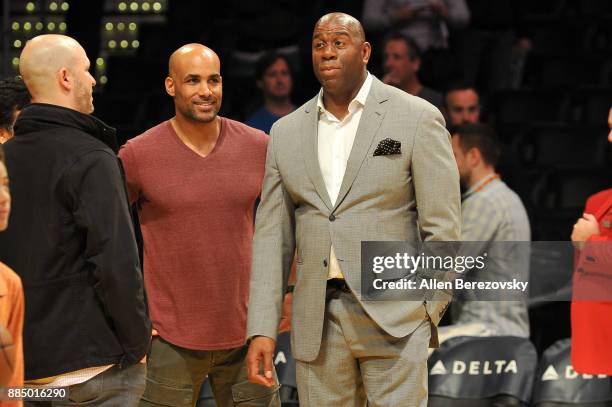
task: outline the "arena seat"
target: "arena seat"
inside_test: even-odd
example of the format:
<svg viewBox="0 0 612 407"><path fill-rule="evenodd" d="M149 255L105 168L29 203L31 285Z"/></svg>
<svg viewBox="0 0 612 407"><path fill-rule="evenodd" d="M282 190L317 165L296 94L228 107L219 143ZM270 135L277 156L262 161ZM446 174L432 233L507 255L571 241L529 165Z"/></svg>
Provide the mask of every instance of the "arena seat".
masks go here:
<svg viewBox="0 0 612 407"><path fill-rule="evenodd" d="M609 58L607 55L593 54L584 52L580 53L568 54L564 52L560 53L540 53L532 52L528 57L525 68L525 84L536 88L559 89L572 89L580 86L601 84L602 80L602 69Z"/></svg>
<svg viewBox="0 0 612 407"><path fill-rule="evenodd" d="M513 90L498 91L494 94L492 100L492 112L495 126L513 124L541 122L556 122L562 119L561 113L567 100L567 92L563 90L543 90L517 89Z"/></svg>
<svg viewBox="0 0 612 407"><path fill-rule="evenodd" d="M508 336L502 337L465 337L452 338L444 342L430 357L428 362L429 374L429 407L497 407L528 406L537 362L537 356L534 346L528 339Z"/></svg>
<svg viewBox="0 0 612 407"><path fill-rule="evenodd" d="M559 171L551 172L542 176L539 181L534 184L530 199L531 203L539 209L548 211L551 209L571 212L575 212L575 216L579 217L586 201L589 196L610 186L611 170L606 169L605 171L589 171L585 170Z"/></svg>
<svg viewBox="0 0 612 407"><path fill-rule="evenodd" d="M283 407L299 407L297 391L296 368L296 362L291 353L290 332L286 332L279 335L277 339L277 346L274 361L275 366L280 384L281 384L280 392L280 396Z"/></svg>
<svg viewBox="0 0 612 407"><path fill-rule="evenodd" d="M612 88L597 86L586 86L575 90L570 96L567 106L568 111L563 113L564 121L570 121L577 124L584 125L591 125L604 127L607 131L607 118L612 98Z"/></svg>
<svg viewBox="0 0 612 407"><path fill-rule="evenodd" d="M607 132L603 127L572 126L561 124L550 124L546 125L535 125L512 140L510 155L514 166L523 169L527 168L550 169L592 169L603 168L607 163L607 153L608 142L605 136Z"/></svg>
<svg viewBox="0 0 612 407"><path fill-rule="evenodd" d="M608 407L612 406L612 378L604 375L584 375L576 373L571 364L571 342L569 338L557 341L544 352L538 365L531 406L536 407Z"/></svg>

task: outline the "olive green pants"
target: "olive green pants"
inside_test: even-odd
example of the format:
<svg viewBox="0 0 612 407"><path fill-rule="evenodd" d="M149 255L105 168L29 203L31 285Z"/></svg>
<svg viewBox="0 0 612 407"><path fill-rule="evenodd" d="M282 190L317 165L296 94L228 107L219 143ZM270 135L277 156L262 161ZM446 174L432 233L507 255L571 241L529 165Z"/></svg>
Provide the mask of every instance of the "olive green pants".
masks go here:
<svg viewBox="0 0 612 407"><path fill-rule="evenodd" d="M140 404L141 407L156 407L161 406L184 407L196 405L202 384L208 378L218 407L280 407L280 399L278 393L278 386L270 388L248 382L245 361L247 346L231 349L206 351L185 349L172 344L157 335L153 340L147 362L147 377L145 391Z"/></svg>

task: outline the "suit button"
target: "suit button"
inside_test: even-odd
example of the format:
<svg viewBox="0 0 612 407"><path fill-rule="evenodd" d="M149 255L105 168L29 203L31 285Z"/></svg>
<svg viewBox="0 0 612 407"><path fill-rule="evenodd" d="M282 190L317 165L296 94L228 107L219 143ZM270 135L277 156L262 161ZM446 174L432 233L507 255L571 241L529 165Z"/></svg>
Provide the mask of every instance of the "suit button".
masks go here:
<svg viewBox="0 0 612 407"><path fill-rule="evenodd" d="M324 259L323 262L323 266L326 267L327 267L328 263L326 259Z"/></svg>
<svg viewBox="0 0 612 407"><path fill-rule="evenodd" d="M329 217L329 221L334 222L336 218L335 215L331 214Z"/></svg>

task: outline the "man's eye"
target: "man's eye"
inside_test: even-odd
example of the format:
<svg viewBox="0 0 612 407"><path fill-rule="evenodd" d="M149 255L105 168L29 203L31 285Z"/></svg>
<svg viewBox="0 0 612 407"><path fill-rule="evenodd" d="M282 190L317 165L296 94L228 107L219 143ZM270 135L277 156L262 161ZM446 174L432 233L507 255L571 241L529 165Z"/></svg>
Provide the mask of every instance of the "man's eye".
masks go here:
<svg viewBox="0 0 612 407"><path fill-rule="evenodd" d="M317 42L319 43L315 43L315 48L323 48L325 44L322 42Z"/></svg>
<svg viewBox="0 0 612 407"><path fill-rule="evenodd" d="M344 41L337 40L336 42L335 40L335 45L339 47L340 47L344 45Z"/></svg>

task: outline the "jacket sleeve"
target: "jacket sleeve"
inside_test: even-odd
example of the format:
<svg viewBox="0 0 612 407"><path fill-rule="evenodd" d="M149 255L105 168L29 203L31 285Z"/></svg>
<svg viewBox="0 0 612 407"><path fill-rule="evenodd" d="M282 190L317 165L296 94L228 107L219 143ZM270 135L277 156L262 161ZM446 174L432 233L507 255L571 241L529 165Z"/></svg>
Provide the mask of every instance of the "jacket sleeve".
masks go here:
<svg viewBox="0 0 612 407"><path fill-rule="evenodd" d="M424 242L456 242L460 240L461 232L461 211L459 177L457 165L453 155L449 135L445 128L444 121L440 112L432 107L423 111L419 120L413 149L412 170L419 224L421 236ZM450 295L443 290L437 290L433 301L427 301L426 310L433 324L437 325L448 306ZM452 281L455 277L454 273L438 271L429 276L442 281ZM453 245L446 245L438 255L455 255Z"/></svg>
<svg viewBox="0 0 612 407"><path fill-rule="evenodd" d="M107 316L111 321L116 335L124 350L124 355L120 365L129 365L137 362L147 353L151 332L151 327L145 306L142 276L125 186L118 159L115 155L107 151L97 150L83 155L70 171L69 185L72 195L74 218L77 225L85 236L84 258L95 281L95 289L102 306Z"/></svg>
<svg viewBox="0 0 612 407"><path fill-rule="evenodd" d="M458 168L451 149L450 136L446 130L441 113L436 108L429 110L424 110L419 120L413 150L412 169L419 223L422 237L424 241L459 241L461 234L461 211L460 192Z"/></svg>
<svg viewBox="0 0 612 407"><path fill-rule="evenodd" d="M277 165L275 146L275 128L273 127L268 145L264 179L261 200L257 211L254 241L248 317L247 338L260 335L276 339L278 325L281 317L284 294L290 272L295 249L295 228L294 205L285 187Z"/></svg>

